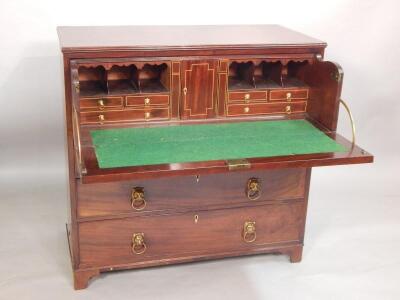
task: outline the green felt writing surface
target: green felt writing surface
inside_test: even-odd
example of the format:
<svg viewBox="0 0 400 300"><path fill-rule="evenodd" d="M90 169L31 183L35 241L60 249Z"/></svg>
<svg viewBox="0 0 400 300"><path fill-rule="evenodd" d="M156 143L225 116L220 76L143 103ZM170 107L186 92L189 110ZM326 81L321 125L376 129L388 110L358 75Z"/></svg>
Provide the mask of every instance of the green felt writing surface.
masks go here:
<svg viewBox="0 0 400 300"><path fill-rule="evenodd" d="M346 148L329 137L305 120L280 120L278 121L262 121L227 123L192 125L183 125L141 128L125 128L94 130L90 131L98 163L100 168L106 168L190 162L247 158L281 156L299 154L338 152L345 152Z"/></svg>

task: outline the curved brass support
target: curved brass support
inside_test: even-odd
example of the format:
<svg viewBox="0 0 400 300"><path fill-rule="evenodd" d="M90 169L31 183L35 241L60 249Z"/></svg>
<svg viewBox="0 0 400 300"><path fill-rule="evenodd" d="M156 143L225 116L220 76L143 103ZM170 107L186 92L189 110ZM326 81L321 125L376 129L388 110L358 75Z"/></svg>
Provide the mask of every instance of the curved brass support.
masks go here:
<svg viewBox="0 0 400 300"><path fill-rule="evenodd" d="M349 116L351 122L352 132L352 142L353 146L355 144L356 136L356 130L353 116L349 107L345 101L341 99L340 98L340 103L343 105L347 112Z"/></svg>
<svg viewBox="0 0 400 300"><path fill-rule="evenodd" d="M76 111L75 106L73 109L73 115L72 119L73 123L73 133L75 138L74 141L76 143L75 148L76 146L77 153L76 157L79 175L80 175L85 172L84 171L82 159L81 142L79 125L77 109Z"/></svg>

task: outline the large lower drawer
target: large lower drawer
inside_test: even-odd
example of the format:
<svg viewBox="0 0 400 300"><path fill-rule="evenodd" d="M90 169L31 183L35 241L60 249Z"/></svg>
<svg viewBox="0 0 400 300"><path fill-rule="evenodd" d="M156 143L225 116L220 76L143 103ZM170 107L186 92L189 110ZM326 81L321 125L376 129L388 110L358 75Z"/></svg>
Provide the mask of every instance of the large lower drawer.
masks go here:
<svg viewBox="0 0 400 300"><path fill-rule="evenodd" d="M303 198L306 184L306 168L297 168L295 169L284 169L268 171L261 171L237 172L222 174L205 175L199 177L193 176L171 177L173 178L104 183L84 184L78 182L78 214L79 218L113 215L125 213L136 213L173 210L217 208L229 205L242 204L249 205L259 201ZM252 189L248 186L253 183Z"/></svg>
<svg viewBox="0 0 400 300"><path fill-rule="evenodd" d="M256 250L269 244L277 246L284 242L301 242L304 223L305 201L294 201L286 204L273 204L254 207L227 209L190 213L153 216L144 216L121 219L87 222L79 223L80 268L91 267L105 267L148 262L158 260L194 257L231 253L237 253Z"/></svg>

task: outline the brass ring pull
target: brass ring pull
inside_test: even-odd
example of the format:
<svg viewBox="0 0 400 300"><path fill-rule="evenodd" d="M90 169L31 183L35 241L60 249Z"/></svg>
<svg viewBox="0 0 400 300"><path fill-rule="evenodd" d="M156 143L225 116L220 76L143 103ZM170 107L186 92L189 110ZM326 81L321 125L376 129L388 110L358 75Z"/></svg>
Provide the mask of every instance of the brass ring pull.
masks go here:
<svg viewBox="0 0 400 300"><path fill-rule="evenodd" d="M104 101L105 100L102 99L98 100L98 105L100 110L103 110L105 107Z"/></svg>
<svg viewBox="0 0 400 300"><path fill-rule="evenodd" d="M244 223L242 236L244 241L248 243L254 242L256 239L256 231L255 222L253 221L247 221Z"/></svg>
<svg viewBox="0 0 400 300"><path fill-rule="evenodd" d="M134 187L136 188L132 189L131 196L131 206L136 210L142 210L145 208L146 204L144 193L144 188L140 187Z"/></svg>
<svg viewBox="0 0 400 300"><path fill-rule="evenodd" d="M261 194L261 185L258 179L256 178L250 178L248 181L246 191L247 198L250 200L256 200L260 198Z"/></svg>
<svg viewBox="0 0 400 300"><path fill-rule="evenodd" d="M138 255L142 254L146 251L147 247L144 241L144 233L134 233L132 237L132 252Z"/></svg>
<svg viewBox="0 0 400 300"><path fill-rule="evenodd" d="M350 119L352 130L352 142L353 146L355 144L356 136L356 130L353 116L349 107L345 101L341 99L340 98L340 103L343 105L347 112Z"/></svg>

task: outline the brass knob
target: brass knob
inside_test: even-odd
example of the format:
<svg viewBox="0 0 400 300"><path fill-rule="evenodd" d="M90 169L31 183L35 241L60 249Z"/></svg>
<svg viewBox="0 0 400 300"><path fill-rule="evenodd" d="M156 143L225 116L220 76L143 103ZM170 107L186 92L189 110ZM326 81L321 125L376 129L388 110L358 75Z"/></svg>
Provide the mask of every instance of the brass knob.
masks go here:
<svg viewBox="0 0 400 300"><path fill-rule="evenodd" d="M139 210L139 211L144 209L146 205L145 197L144 192L144 188L142 187L136 187L132 189L131 196L131 205L135 210Z"/></svg>
<svg viewBox="0 0 400 300"><path fill-rule="evenodd" d="M149 105L150 103L150 98L145 98L144 101L145 105Z"/></svg>
<svg viewBox="0 0 400 300"><path fill-rule="evenodd" d="M244 99L247 100L251 99L250 98L250 93L249 95L248 93L244 95Z"/></svg>
<svg viewBox="0 0 400 300"><path fill-rule="evenodd" d="M146 251L147 247L144 241L144 233L134 233L132 237L132 246L131 248L133 253L137 254L138 255L142 254Z"/></svg>
<svg viewBox="0 0 400 300"><path fill-rule="evenodd" d="M287 105L285 109L286 113L290 114L291 112L291 107L289 104L288 107Z"/></svg>
<svg viewBox="0 0 400 300"><path fill-rule="evenodd" d="M151 116L150 112L145 112L145 119L151 118L149 117Z"/></svg>
<svg viewBox="0 0 400 300"><path fill-rule="evenodd" d="M102 122L103 124L104 119L105 121L105 116L102 114L98 116L98 118L101 124Z"/></svg>
<svg viewBox="0 0 400 300"><path fill-rule="evenodd" d="M256 200L260 198L261 194L261 185L258 179L256 178L250 178L248 181L246 189L246 194L249 200Z"/></svg>
<svg viewBox="0 0 400 300"><path fill-rule="evenodd" d="M286 93L286 98L289 103L291 100L292 94L289 92Z"/></svg>
<svg viewBox="0 0 400 300"><path fill-rule="evenodd" d="M247 113L251 110L250 109L249 107L245 107L244 110L245 113Z"/></svg>
<svg viewBox="0 0 400 300"><path fill-rule="evenodd" d="M253 221L247 221L244 223L242 235L244 241L248 243L254 242L256 239L256 231L255 222Z"/></svg>
<svg viewBox="0 0 400 300"><path fill-rule="evenodd" d="M104 105L104 101L105 100L102 99L98 100L98 102L99 109L102 109L100 110L104 109L105 103Z"/></svg>

